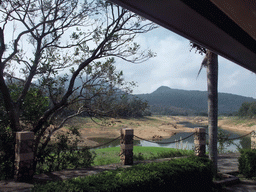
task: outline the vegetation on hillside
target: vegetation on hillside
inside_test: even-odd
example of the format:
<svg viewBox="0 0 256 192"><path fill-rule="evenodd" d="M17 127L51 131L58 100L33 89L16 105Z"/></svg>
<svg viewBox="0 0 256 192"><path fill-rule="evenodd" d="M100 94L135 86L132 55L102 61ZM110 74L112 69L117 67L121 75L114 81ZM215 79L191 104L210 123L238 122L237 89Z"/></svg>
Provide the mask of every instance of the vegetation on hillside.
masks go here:
<svg viewBox="0 0 256 192"><path fill-rule="evenodd" d="M238 111L238 115L241 117L253 118L256 117L256 102L244 102L241 106Z"/></svg>
<svg viewBox="0 0 256 192"><path fill-rule="evenodd" d="M207 102L207 91L191 91L176 89L172 89L165 86L161 86L155 91L149 94L140 94L136 96L148 102L149 107L150 105L150 110L152 114L167 115L196 115L207 116L207 111L208 107ZM219 105L218 114L231 115L238 111L240 106L244 102L254 102L255 99L247 97L236 95L224 93L218 93L218 101Z"/></svg>

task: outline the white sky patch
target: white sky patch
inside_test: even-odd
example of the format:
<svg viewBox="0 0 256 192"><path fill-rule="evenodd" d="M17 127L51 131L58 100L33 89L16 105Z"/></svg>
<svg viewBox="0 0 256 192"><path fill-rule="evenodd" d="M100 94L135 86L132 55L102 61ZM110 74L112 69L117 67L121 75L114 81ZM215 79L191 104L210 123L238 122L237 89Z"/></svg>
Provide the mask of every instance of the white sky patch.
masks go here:
<svg viewBox="0 0 256 192"><path fill-rule="evenodd" d="M239 77L241 74L241 72L239 71L235 71L235 72L229 75L228 74L227 81L224 82L222 86L224 87L222 88L229 88L229 89L235 86L237 86Z"/></svg>
<svg viewBox="0 0 256 192"><path fill-rule="evenodd" d="M206 69L203 69L198 77L197 76L199 70L204 56L197 53L193 50L190 52L189 40L186 39L166 29L160 27L146 34L141 34L136 37L135 41L140 44L142 50L149 49L157 53L156 57L152 58L145 62L140 64L134 64L126 62L120 59L116 59L116 67L118 71L123 70L125 81L132 81L137 82L138 87L134 87L134 94L151 93L161 86L167 86L176 89L195 90L206 91L207 89ZM231 93L256 98L256 75L249 71L219 56L219 79L218 88L219 92ZM22 29L18 27L14 33L7 33L6 38L6 43L16 37L16 32ZM27 46L27 41L24 37L23 43L21 44L26 52L31 52L31 47ZM13 31L13 26L7 26L5 31ZM21 66L17 66L17 68L12 70L17 74ZM70 34L65 36L67 40Z"/></svg>
<svg viewBox="0 0 256 192"><path fill-rule="evenodd" d="M207 91L207 85L206 70L204 67L198 77L196 77L201 66L201 63L204 57L194 50L190 51L189 40L183 38L163 28L159 28L146 34L142 34L135 40L140 44L142 49L148 48L157 53L156 57L150 59L144 63L140 64L132 64L117 60L116 67L117 65L117 70L123 70L125 79L127 81L133 81L137 82L138 87L134 88L134 94L151 93L161 86L167 86L171 88L177 89L194 90ZM219 56L218 58L219 64L219 77L218 88L219 92L229 93L256 98L256 74L255 74L224 58Z"/></svg>

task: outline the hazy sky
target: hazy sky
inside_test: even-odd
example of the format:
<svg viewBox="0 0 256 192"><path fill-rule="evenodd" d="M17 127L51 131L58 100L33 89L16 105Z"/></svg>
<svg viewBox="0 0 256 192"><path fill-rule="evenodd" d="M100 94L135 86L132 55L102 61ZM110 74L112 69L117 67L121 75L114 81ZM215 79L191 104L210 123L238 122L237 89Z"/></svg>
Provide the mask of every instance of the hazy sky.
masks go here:
<svg viewBox="0 0 256 192"><path fill-rule="evenodd" d="M134 94L147 93L151 93L159 87L162 86L178 89L207 91L206 69L204 68L197 79L197 75L200 68L203 57L199 53L195 53L195 49L190 52L189 40L186 39L166 29L160 27L146 34L139 35L136 40L143 48L148 48L157 53L157 56L141 64L133 64L118 60L116 64L117 70L123 70L125 79L127 81L133 81L137 82L138 87L134 88ZM256 75L248 70L224 58L219 56L219 79L218 88L219 92L229 93L256 98Z"/></svg>
<svg viewBox="0 0 256 192"><path fill-rule="evenodd" d="M160 27L148 33L139 35L136 40L144 49L149 48L158 55L154 58L152 58L145 62L140 64L132 64L116 58L116 66L118 71L123 70L125 79L127 81L136 81L138 86L134 88L134 94L151 93L161 86L166 86L177 89L196 90L207 91L206 69L202 70L198 78L197 75L200 68L203 56L193 50L190 52L189 40L186 39L166 29ZM219 92L230 93L250 97L256 98L256 74L253 73L219 56L219 84L218 88ZM10 41L12 34L5 34L8 36ZM11 31L7 29L6 31Z"/></svg>

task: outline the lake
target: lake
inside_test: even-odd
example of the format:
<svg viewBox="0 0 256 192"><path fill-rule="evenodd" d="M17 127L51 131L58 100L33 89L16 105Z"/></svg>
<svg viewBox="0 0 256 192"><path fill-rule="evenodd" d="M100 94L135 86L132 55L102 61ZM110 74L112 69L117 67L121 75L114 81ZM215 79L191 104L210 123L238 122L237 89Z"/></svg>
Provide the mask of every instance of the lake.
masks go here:
<svg viewBox="0 0 256 192"><path fill-rule="evenodd" d="M182 133L178 133L167 139L164 139L158 142L162 142L160 143L154 143L142 140L134 140L134 145L137 146L144 146L165 147L170 148L187 149L193 149L194 145L194 138L193 136L181 142L179 142L168 144L164 144L162 143L174 142L183 138L190 136L192 133L188 132L180 132ZM228 145L230 146L225 145L225 151L230 151L237 152L237 145L245 149L246 148L250 148L251 142L250 135L233 141L235 144ZM221 129L223 132L229 134L228 138L233 139L241 136L245 134L242 134L237 132L233 132ZM196 124L192 124L188 122L180 122L180 124L182 124L187 127L193 129L196 127L203 127L203 126ZM114 139L98 138L93 138L95 139L90 139L97 142L101 144L106 143ZM110 144L101 147L99 148L111 147L115 147L120 146L120 140L116 140L116 141L110 143ZM208 135L207 133L207 141L208 139ZM208 128L206 131L208 133ZM206 149L207 151L207 146Z"/></svg>

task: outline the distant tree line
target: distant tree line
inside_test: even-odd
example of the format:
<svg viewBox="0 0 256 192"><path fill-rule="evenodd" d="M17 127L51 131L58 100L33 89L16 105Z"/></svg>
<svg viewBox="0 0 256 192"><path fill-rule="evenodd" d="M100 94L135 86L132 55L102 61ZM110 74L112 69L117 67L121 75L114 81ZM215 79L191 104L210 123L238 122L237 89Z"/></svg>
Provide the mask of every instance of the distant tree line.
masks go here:
<svg viewBox="0 0 256 192"><path fill-rule="evenodd" d="M132 97L127 94L123 94L113 95L104 95L105 98L96 98L90 101L90 104L86 104L89 106L88 110L79 116L95 116L95 114L91 114L90 111L91 108L95 110L96 109L102 111L108 111L104 114L99 115L101 116L119 118L124 118L149 116L152 114L149 110L148 102L144 101L137 97ZM41 89L40 89L35 86L29 90L27 95L22 104L23 109L20 114L20 118L22 122L22 126L28 129L28 126L33 126L33 122L35 122L43 112L49 108L51 104L50 100L46 93ZM3 97L0 91L0 124L4 126L8 126L8 120L6 111L4 109ZM63 110L59 111L58 117L60 121L73 113L78 110L76 104ZM21 92L21 87L17 84L9 84L10 93L13 98L15 98L19 96Z"/></svg>
<svg viewBox="0 0 256 192"><path fill-rule="evenodd" d="M256 102L244 102L239 109L238 114L241 117L245 117L252 118L256 117Z"/></svg>
<svg viewBox="0 0 256 192"><path fill-rule="evenodd" d="M156 105L151 105L150 108L150 112L151 110L152 114L159 115L163 115L180 116L186 116L193 115L194 113L194 111L176 107L169 105L171 106L165 106L154 104Z"/></svg>
<svg viewBox="0 0 256 192"><path fill-rule="evenodd" d="M111 116L116 117L121 117L125 118L132 117L138 117L149 116L151 115L151 111L150 113L148 102L144 101L141 99L137 97L130 97L130 99L127 95L123 95L120 100L117 101L114 108L113 113Z"/></svg>

